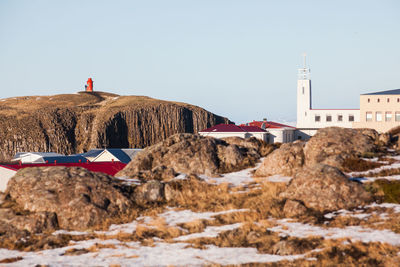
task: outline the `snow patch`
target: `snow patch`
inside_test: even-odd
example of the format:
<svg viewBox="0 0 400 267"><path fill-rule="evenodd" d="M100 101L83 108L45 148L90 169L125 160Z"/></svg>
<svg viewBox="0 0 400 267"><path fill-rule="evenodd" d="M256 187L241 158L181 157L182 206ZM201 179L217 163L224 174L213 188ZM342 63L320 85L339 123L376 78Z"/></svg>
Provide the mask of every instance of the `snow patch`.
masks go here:
<svg viewBox="0 0 400 267"><path fill-rule="evenodd" d="M280 233L280 236L292 236L301 238L305 238L311 236L321 236L327 239L333 239L348 238L354 241L369 242L378 242L387 243L396 246L400 245L400 234L395 233L389 230L378 230L360 227L361 226L350 226L343 228L324 228L317 226L313 226L309 224L305 224L296 222L291 222L287 219L285 219L276 221L280 225L267 229L271 231Z"/></svg>
<svg viewBox="0 0 400 267"><path fill-rule="evenodd" d="M192 239L201 238L211 238L216 237L222 232L232 230L239 228L242 224L243 223L238 223L234 224L219 226L212 226L206 227L206 228L203 232L199 233L195 233L181 236L173 239L176 241L184 241Z"/></svg>

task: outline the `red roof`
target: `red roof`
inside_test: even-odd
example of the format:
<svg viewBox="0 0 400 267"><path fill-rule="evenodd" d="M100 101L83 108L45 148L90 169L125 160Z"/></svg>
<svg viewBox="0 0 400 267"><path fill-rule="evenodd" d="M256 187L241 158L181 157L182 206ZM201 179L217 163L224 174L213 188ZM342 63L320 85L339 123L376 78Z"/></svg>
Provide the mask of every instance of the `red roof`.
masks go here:
<svg viewBox="0 0 400 267"><path fill-rule="evenodd" d="M205 129L199 132L247 132L234 124L219 124L212 127Z"/></svg>
<svg viewBox="0 0 400 267"><path fill-rule="evenodd" d="M245 126L255 126L259 127L263 129L268 129L268 128L272 129L285 128L291 128L295 129L296 128L288 125L287 125L275 122L269 121L255 121L248 123L239 125L240 127Z"/></svg>
<svg viewBox="0 0 400 267"><path fill-rule="evenodd" d="M5 167L11 169L18 170L23 168L34 167L44 167L54 166L77 167L82 167L89 170L89 171L96 172L100 172L108 174L113 176L118 172L123 169L126 165L127 164L117 161L113 162L99 162L77 163L50 163L28 164L5 164L0 166Z"/></svg>
<svg viewBox="0 0 400 267"><path fill-rule="evenodd" d="M240 125L239 127L241 128L247 132L266 132L265 130L257 126L252 126Z"/></svg>
<svg viewBox="0 0 400 267"><path fill-rule="evenodd" d="M242 133L251 132L266 132L266 131L256 126L250 126L242 125L238 126L233 124L219 124L212 127L205 129L199 132L238 132Z"/></svg>

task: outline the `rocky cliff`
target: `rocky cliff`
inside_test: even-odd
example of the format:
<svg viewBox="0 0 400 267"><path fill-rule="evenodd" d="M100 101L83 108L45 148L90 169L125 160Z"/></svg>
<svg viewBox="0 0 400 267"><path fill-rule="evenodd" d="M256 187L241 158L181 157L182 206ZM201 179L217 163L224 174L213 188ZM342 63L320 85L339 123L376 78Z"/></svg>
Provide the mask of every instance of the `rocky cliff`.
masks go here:
<svg viewBox="0 0 400 267"><path fill-rule="evenodd" d="M123 96L107 93L97 92L93 93L82 92L75 94L69 94L50 96L33 96L4 99L0 100L0 160L6 160L12 157L16 152L27 151L51 151L66 154L79 153L94 148L105 147L112 148L127 147L142 148L156 143L176 133L193 133L219 123L229 123L228 119L209 112L199 107L183 103L164 101L142 96Z"/></svg>

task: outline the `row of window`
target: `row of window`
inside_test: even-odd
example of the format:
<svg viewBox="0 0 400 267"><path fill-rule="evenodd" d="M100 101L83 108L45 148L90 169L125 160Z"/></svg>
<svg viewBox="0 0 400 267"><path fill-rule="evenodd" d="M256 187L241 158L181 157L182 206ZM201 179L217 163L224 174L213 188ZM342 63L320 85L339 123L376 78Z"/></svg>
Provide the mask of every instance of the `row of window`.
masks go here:
<svg viewBox="0 0 400 267"><path fill-rule="evenodd" d="M339 122L343 122L344 120L344 119L343 115L337 115L337 121ZM332 115L326 115L325 120L327 122L332 122ZM354 122L354 115L348 115L348 121L350 122ZM319 115L315 115L315 122L320 122L321 120L321 116Z"/></svg>
<svg viewBox="0 0 400 267"><path fill-rule="evenodd" d="M375 112L375 121L379 122L382 121L383 121L383 112ZM392 121L392 112L384 112L384 116L385 121ZM366 112L366 122L373 121L373 112ZM395 112L395 121L400 121L400 112Z"/></svg>
<svg viewBox="0 0 400 267"><path fill-rule="evenodd" d="M387 98L386 102L387 101L388 104L390 102L390 98ZM380 103L380 98L377 98L377 103ZM367 100L369 104L371 101L371 99L369 98ZM400 103L400 98L397 98L397 102Z"/></svg>

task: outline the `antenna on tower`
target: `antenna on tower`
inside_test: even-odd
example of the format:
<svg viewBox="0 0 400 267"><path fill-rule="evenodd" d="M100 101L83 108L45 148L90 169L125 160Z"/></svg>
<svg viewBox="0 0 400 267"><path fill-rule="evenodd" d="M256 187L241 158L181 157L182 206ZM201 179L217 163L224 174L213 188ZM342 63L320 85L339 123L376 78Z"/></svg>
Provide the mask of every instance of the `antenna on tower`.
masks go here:
<svg viewBox="0 0 400 267"><path fill-rule="evenodd" d="M301 80L309 80L310 78L310 70L311 69L307 68L306 61L306 53L303 53L303 55L304 67L299 69L298 70L298 79Z"/></svg>

